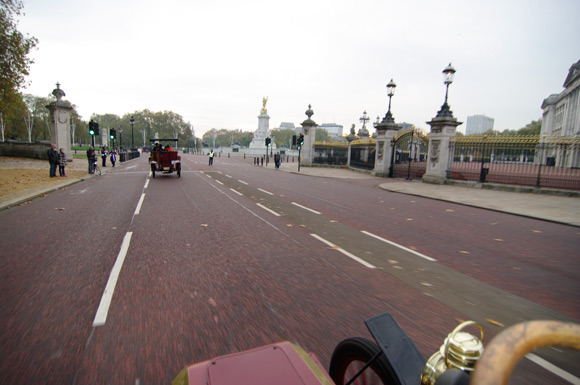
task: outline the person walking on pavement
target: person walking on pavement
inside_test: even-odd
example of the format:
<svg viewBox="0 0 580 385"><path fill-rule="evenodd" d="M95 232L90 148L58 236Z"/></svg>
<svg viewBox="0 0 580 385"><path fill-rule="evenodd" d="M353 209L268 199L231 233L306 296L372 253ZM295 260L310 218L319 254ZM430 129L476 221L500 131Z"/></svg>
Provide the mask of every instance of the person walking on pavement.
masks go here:
<svg viewBox="0 0 580 385"><path fill-rule="evenodd" d="M115 167L116 160L116 156L117 154L115 150L113 149L110 153L110 160L112 164L112 167Z"/></svg>
<svg viewBox="0 0 580 385"><path fill-rule="evenodd" d="M94 172L94 164L96 161L96 154L93 147L91 145L87 151L88 169L89 174L93 174Z"/></svg>
<svg viewBox="0 0 580 385"><path fill-rule="evenodd" d="M102 166L105 167L106 167L106 162L107 154L105 146L104 148L103 146L101 150Z"/></svg>
<svg viewBox="0 0 580 385"><path fill-rule="evenodd" d="M56 169L59 163L59 154L56 149L56 145L55 144L51 144L51 148L47 151L47 156L49 161L50 167L50 169L49 174L51 178L56 176Z"/></svg>
<svg viewBox="0 0 580 385"><path fill-rule="evenodd" d="M66 173L65 172L65 167L67 163L66 155L63 148L60 148L59 153L59 173L60 177L67 177Z"/></svg>
<svg viewBox="0 0 580 385"><path fill-rule="evenodd" d="M214 148L211 148L209 154L209 164L210 166L213 165L214 154L213 149Z"/></svg>

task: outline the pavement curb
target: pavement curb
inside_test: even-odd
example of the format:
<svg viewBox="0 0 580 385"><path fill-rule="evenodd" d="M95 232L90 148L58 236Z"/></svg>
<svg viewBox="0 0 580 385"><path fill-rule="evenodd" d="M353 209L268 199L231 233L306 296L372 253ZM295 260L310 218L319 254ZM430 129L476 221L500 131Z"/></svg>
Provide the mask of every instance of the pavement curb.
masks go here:
<svg viewBox="0 0 580 385"><path fill-rule="evenodd" d="M543 211L545 208L540 207L538 213L534 213L532 209L522 210L515 209L508 204L499 205L503 207L498 207L481 200L477 202L472 202L462 199L460 195L452 194L447 197L439 196L440 192L428 194L424 191L420 192L415 192L408 189L407 186L395 183L383 183L379 185L380 188L391 192L425 198L439 201L446 202L503 213L554 223L567 225L575 227L580 227L580 218L574 217L569 220L562 218L551 216ZM529 193L531 198L540 194L533 194L529 192L509 190L495 190L496 191L506 193L521 194L523 198ZM578 199L574 196L553 196L554 199ZM452 188L462 188L469 189L474 188L454 185L440 185ZM491 192L494 190L485 190Z"/></svg>
<svg viewBox="0 0 580 385"><path fill-rule="evenodd" d="M80 178L68 180L65 182L54 185L49 187L43 186L39 188L32 188L28 190L32 190L18 197L4 201L0 201L0 210L4 210L21 204L28 201L35 199L44 195L64 188L86 180L91 178L93 176L89 176Z"/></svg>

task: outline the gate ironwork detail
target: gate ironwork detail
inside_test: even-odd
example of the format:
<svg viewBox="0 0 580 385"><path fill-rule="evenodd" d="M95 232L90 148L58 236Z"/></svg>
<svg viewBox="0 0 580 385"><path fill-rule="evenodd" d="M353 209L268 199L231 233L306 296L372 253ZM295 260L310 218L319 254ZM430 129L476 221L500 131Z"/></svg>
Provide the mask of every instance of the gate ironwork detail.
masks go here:
<svg viewBox="0 0 580 385"><path fill-rule="evenodd" d="M426 170L428 157L429 141L429 135L415 128L409 128L398 133L391 143L392 147L392 156L389 177L412 179L421 179Z"/></svg>

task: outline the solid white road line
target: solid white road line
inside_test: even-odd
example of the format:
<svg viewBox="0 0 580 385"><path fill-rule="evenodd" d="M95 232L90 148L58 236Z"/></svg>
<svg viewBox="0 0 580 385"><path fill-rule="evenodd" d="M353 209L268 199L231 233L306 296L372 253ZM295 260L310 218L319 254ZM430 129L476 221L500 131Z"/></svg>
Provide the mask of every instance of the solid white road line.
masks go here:
<svg viewBox="0 0 580 385"><path fill-rule="evenodd" d="M149 177L146 181L144 188L144 189L148 188L148 185L150 180Z"/></svg>
<svg viewBox="0 0 580 385"><path fill-rule="evenodd" d="M258 206L267 211L276 216L281 216L280 214L266 207L259 203L257 203Z"/></svg>
<svg viewBox="0 0 580 385"><path fill-rule="evenodd" d="M260 188L258 188L258 190L270 195L274 195L274 194L268 191L264 190Z"/></svg>
<svg viewBox="0 0 580 385"><path fill-rule="evenodd" d="M556 375L569 382L575 385L580 385L580 379L558 367L554 365L542 358L532 353L528 353L525 357L540 366Z"/></svg>
<svg viewBox="0 0 580 385"><path fill-rule="evenodd" d="M144 192L141 196L137 206L135 210L134 215L138 215L140 212L141 207L145 197L145 193Z"/></svg>
<svg viewBox="0 0 580 385"><path fill-rule="evenodd" d="M382 241L391 245L399 248L413 254L430 261L436 261L436 259L430 257L415 251L406 247L393 242L376 235L366 231L360 231L363 233Z"/></svg>
<svg viewBox="0 0 580 385"><path fill-rule="evenodd" d="M242 196L243 194L237 191L232 188L230 188L230 190L239 195Z"/></svg>
<svg viewBox="0 0 580 385"><path fill-rule="evenodd" d="M316 234L309 234L312 236L322 242L326 244L330 247L337 250L338 251L350 258L369 268L373 269L377 268L375 266L360 258L337 246Z"/></svg>
<svg viewBox="0 0 580 385"><path fill-rule="evenodd" d="M105 324L115 288L116 284L128 250L133 232L127 232L122 243L121 248L111 272L94 319L93 327L101 326Z"/></svg>
<svg viewBox="0 0 580 385"><path fill-rule="evenodd" d="M237 181L245 185L248 185L248 183L242 180L239 180Z"/></svg>
<svg viewBox="0 0 580 385"><path fill-rule="evenodd" d="M290 202L294 205L309 211L315 214L321 214L321 213L317 211L301 205L295 202Z"/></svg>

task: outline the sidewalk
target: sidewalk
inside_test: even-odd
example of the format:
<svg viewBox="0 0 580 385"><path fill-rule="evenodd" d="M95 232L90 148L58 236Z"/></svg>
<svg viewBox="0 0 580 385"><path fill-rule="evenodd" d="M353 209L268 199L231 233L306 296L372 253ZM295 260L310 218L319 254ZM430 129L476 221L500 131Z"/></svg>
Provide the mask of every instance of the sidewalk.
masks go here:
<svg viewBox="0 0 580 385"><path fill-rule="evenodd" d="M311 176L334 178L373 178L377 180L377 185L381 188L393 192L418 196L492 210L574 226L580 227L580 198L519 192L505 191L447 185L436 185L414 181L374 177L370 175L346 169L342 169L315 167L302 167L298 173L296 163L283 163L280 170Z"/></svg>
<svg viewBox="0 0 580 385"><path fill-rule="evenodd" d="M435 185L414 181L374 177L366 173L340 168L310 167L301 167L298 173L298 163L282 163L280 170L306 176L345 179L374 179L380 188L393 192L440 200L518 215L580 227L580 198L506 191L446 185ZM26 202L34 198L79 182L94 176L86 175L80 178L72 178L47 185L38 186L0 197L0 210ZM46 161L27 160L27 167L47 169ZM85 162L76 162L75 167L85 168ZM274 169L272 164L268 168ZM9 168L10 164L3 167Z"/></svg>

